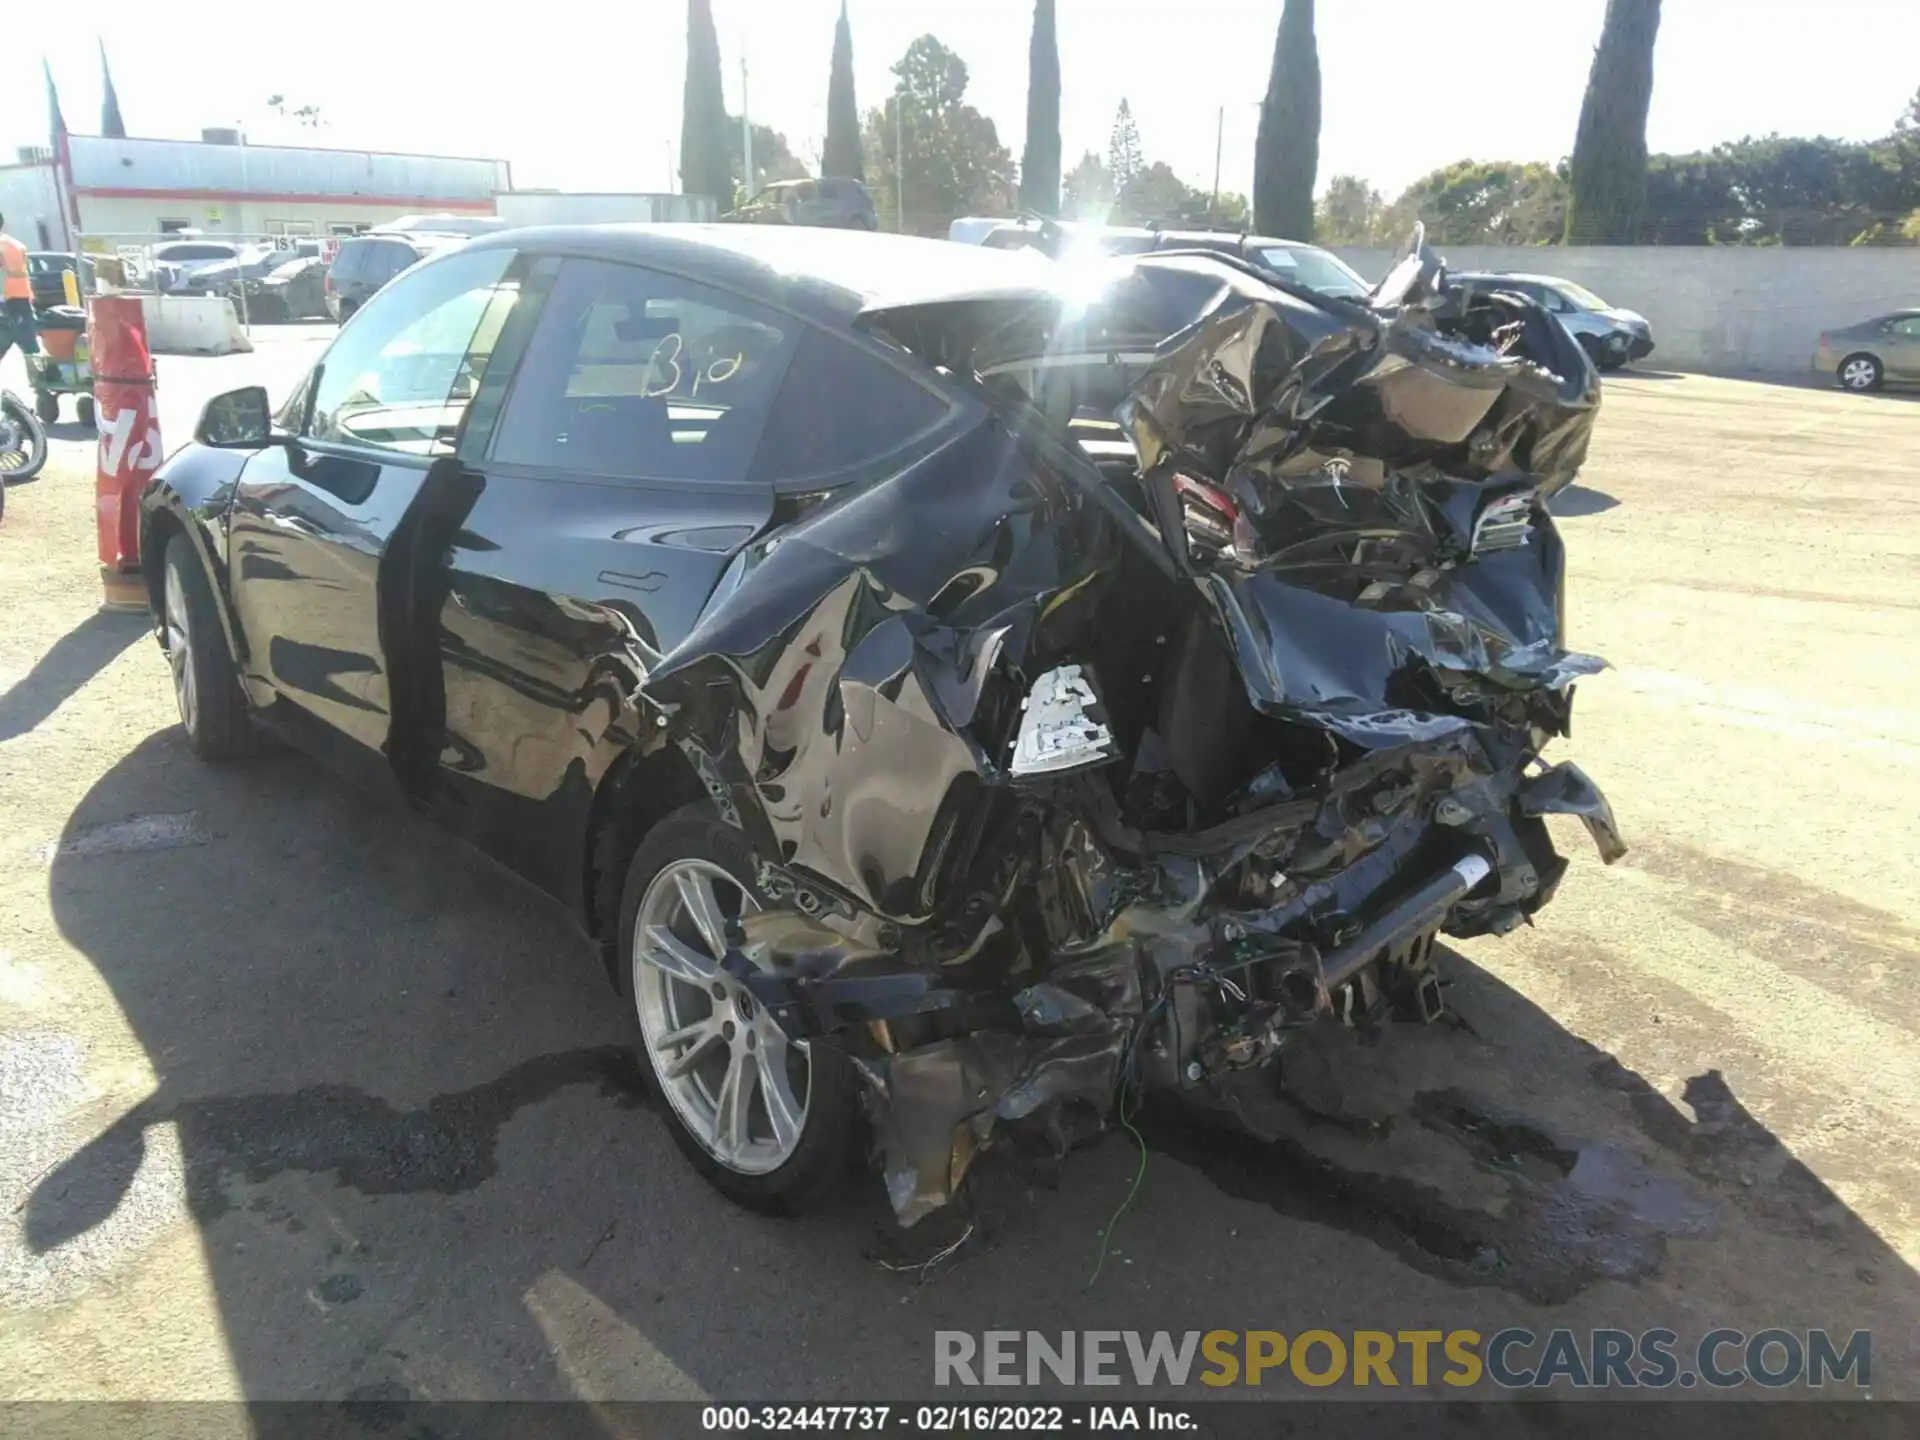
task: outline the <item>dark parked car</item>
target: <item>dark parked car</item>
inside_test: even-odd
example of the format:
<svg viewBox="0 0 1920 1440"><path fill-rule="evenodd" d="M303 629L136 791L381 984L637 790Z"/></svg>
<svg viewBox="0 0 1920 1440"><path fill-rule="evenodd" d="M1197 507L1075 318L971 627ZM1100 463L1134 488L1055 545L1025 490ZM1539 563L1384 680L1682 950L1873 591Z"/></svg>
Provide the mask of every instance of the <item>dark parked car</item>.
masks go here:
<svg viewBox="0 0 1920 1440"><path fill-rule="evenodd" d="M372 232L344 240L327 268L323 286L326 309L331 318L345 321L387 282L422 259L463 242L465 237L415 232Z"/></svg>
<svg viewBox="0 0 1920 1440"><path fill-rule="evenodd" d="M91 266L72 253L57 252L29 252L27 259L35 309L42 310L68 304L63 276L68 273L76 274L81 294L85 294Z"/></svg>
<svg viewBox="0 0 1920 1440"><path fill-rule="evenodd" d="M857 180L835 177L774 182L763 188L753 199L725 218L744 223L772 224L877 230L878 221L874 201L866 186Z"/></svg>
<svg viewBox="0 0 1920 1440"><path fill-rule="evenodd" d="M181 280L177 291L184 294L237 296L243 282L258 282L299 257L299 251L292 247L283 248L267 245L249 246L232 259L206 264ZM303 241L310 255L318 256L320 241Z"/></svg>
<svg viewBox="0 0 1920 1440"><path fill-rule="evenodd" d="M1192 1097L1273 1081L1281 1050L1304 1025L1439 1017L1438 935L1505 934L1547 903L1564 870L1541 816L1578 814L1609 861L1624 852L1603 796L1575 767L1538 758L1569 727L1572 682L1601 664L1560 645L1561 543L1542 497L1581 465L1599 382L1559 324L1518 296L1454 305L1434 256L1417 248L1366 307L1310 302L1218 257L1140 256L1091 296L1053 267L938 241L731 225L507 231L415 266L365 302L275 417L258 387L218 396L143 495L145 579L190 746L209 760L244 755L269 731L426 812L563 901L593 938L632 1016L660 1113L694 1166L743 1204L790 1209L835 1181L863 1110L905 1223L948 1201L977 1149L1005 1139L1065 1144L1144 1088Z"/></svg>
<svg viewBox="0 0 1920 1440"><path fill-rule="evenodd" d="M1833 375L1838 386L1858 392L1872 391L1885 383L1908 384L1920 383L1920 310L1903 310L1820 334L1813 362L1814 371Z"/></svg>
<svg viewBox="0 0 1920 1440"><path fill-rule="evenodd" d="M284 261L263 278L246 282L250 311L254 319L290 321L329 318L324 289L329 262L325 257L318 254Z"/></svg>

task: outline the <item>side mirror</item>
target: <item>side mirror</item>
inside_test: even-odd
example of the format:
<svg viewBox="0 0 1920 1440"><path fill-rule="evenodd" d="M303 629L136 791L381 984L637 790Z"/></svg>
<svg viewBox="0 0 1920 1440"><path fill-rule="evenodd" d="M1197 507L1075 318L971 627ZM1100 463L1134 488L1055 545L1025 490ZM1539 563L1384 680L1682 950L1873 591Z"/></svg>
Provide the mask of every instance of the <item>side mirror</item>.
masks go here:
<svg viewBox="0 0 1920 1440"><path fill-rule="evenodd" d="M263 386L248 386L227 392L210 399L203 409L194 436L197 443L218 448L260 448L273 440L271 412L267 392Z"/></svg>

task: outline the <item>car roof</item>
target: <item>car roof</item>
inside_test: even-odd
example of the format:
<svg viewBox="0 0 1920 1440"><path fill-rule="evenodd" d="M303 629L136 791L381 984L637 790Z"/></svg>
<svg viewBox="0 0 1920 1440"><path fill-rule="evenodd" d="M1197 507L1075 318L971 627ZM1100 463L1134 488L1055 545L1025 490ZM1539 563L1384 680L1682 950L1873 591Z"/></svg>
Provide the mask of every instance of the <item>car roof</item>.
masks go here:
<svg viewBox="0 0 1920 1440"><path fill-rule="evenodd" d="M1518 281L1548 285L1565 283L1563 278L1527 272L1497 271L1462 271L1453 273L1456 278L1486 278Z"/></svg>
<svg viewBox="0 0 1920 1440"><path fill-rule="evenodd" d="M1230 241L1246 245L1320 249L1310 242L1233 231L1188 229L1180 230L1163 229L1157 232L1163 241L1174 243L1212 244L1224 241Z"/></svg>
<svg viewBox="0 0 1920 1440"><path fill-rule="evenodd" d="M645 265L709 283L822 323L848 325L864 310L943 301L1031 295L1052 290L1058 273L1048 260L1033 254L955 245L945 240L855 230L667 223L534 227L489 235L469 242L467 249L514 248L528 253L572 255Z"/></svg>

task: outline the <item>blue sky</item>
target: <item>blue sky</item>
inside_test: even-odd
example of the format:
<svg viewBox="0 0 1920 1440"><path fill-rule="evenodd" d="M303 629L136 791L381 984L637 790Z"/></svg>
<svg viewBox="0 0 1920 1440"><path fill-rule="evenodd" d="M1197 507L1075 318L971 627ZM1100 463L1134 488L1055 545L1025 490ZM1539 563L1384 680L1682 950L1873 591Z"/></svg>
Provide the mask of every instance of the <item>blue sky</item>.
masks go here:
<svg viewBox="0 0 1920 1440"><path fill-rule="evenodd" d="M100 90L94 33L104 34L131 133L190 138L206 125L242 123L258 144L300 137L264 109L268 94L319 105L329 125L304 135L316 144L505 157L519 184L595 190L666 188L677 149L686 0L630 0L457 10L404 3L195 8L99 0L19 33L0 59L0 146L45 143L39 46L50 56L70 127L97 130ZM1457 158L1554 160L1568 151L1605 0L1319 0L1318 32L1325 98L1320 177L1356 171L1391 195L1426 171ZM1684 150L1769 130L1863 138L1883 133L1920 82L1920 0L1665 0L1649 139L1654 150ZM1149 160L1165 160L1193 184L1211 183L1217 115L1225 108L1222 185L1245 191L1280 0L1057 0L1064 81L1062 130L1068 165L1086 148L1103 151L1118 100L1129 98ZM970 65L970 99L993 119L1017 159L1022 145L1031 0L850 0L860 104L875 104L892 85L888 68L917 34L934 32ZM714 0L730 106L738 109L743 41L753 117L783 132L803 159L818 153L837 0Z"/></svg>

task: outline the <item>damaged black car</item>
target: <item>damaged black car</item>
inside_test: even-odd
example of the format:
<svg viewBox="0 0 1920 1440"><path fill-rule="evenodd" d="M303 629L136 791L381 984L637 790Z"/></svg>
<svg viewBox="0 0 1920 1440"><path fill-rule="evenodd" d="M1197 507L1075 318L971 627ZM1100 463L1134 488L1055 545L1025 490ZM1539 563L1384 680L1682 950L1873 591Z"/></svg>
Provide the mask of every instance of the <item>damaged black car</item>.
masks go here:
<svg viewBox="0 0 1920 1440"><path fill-rule="evenodd" d="M1601 393L1592 364L1555 320L1523 295L1456 287L1421 241L1365 301L1325 298L1218 254L1171 251L1075 266L909 238L747 226L508 231L420 265L368 301L276 415L258 387L218 396L144 497L143 555L153 614L190 744L209 760L248 754L276 735L427 813L566 904L599 944L677 1143L723 1193L786 1211L826 1194L854 1145L869 1145L903 1224L953 1200L977 1154L1010 1140L1065 1151L1148 1091L1203 1098L1250 1077L1271 1080L1304 1027L1441 1015L1438 937L1505 933L1548 903L1564 871L1543 817L1580 816L1607 862L1625 852L1603 795L1575 766L1542 758L1569 726L1574 684L1603 663L1563 647L1563 551L1546 500L1580 469Z"/></svg>

